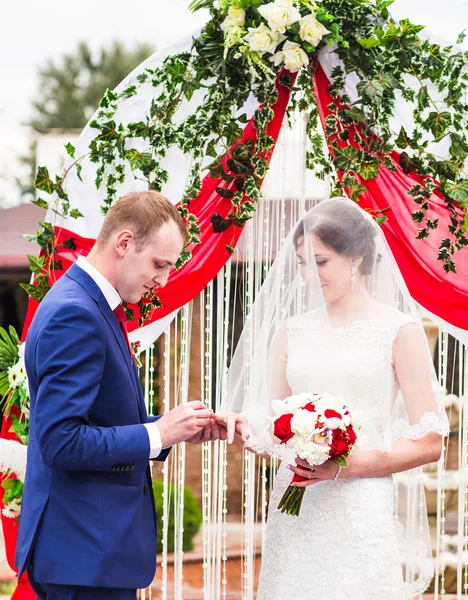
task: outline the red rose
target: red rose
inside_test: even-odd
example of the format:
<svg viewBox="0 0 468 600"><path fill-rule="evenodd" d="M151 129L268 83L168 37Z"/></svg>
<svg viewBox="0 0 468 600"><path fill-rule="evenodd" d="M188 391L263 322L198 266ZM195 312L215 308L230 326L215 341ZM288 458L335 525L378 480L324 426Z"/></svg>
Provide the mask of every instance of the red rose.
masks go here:
<svg viewBox="0 0 468 600"><path fill-rule="evenodd" d="M352 425L348 425L346 429L346 431L349 441L350 445L354 445L354 444L356 441L357 437Z"/></svg>
<svg viewBox="0 0 468 600"><path fill-rule="evenodd" d="M339 429L333 430L332 441L330 447L329 457L333 460L342 456L349 452L349 447L348 443L344 439L343 431Z"/></svg>
<svg viewBox="0 0 468 600"><path fill-rule="evenodd" d="M315 407L313 403L309 402L301 409L306 410L310 412L316 412L316 411Z"/></svg>
<svg viewBox="0 0 468 600"><path fill-rule="evenodd" d="M339 418L340 420L342 419L342 415L332 409L326 409L324 412L324 416L327 418Z"/></svg>
<svg viewBox="0 0 468 600"><path fill-rule="evenodd" d="M274 422L274 434L277 438L281 440L281 443L285 443L294 436L294 435L291 429L291 420L294 414L285 414L280 417Z"/></svg>

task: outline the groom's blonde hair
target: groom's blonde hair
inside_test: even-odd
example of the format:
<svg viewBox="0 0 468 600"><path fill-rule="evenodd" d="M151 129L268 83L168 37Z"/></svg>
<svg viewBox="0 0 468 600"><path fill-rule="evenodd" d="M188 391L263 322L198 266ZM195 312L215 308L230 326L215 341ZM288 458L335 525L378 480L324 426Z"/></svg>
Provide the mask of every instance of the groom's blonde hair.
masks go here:
<svg viewBox="0 0 468 600"><path fill-rule="evenodd" d="M100 232L97 238L97 244L103 247L114 233L127 229L133 232L137 251L141 251L153 236L165 223L172 221L176 223L184 241L187 237L187 231L184 223L178 211L165 196L155 191L146 191L142 192L132 192L123 196L109 209Z"/></svg>

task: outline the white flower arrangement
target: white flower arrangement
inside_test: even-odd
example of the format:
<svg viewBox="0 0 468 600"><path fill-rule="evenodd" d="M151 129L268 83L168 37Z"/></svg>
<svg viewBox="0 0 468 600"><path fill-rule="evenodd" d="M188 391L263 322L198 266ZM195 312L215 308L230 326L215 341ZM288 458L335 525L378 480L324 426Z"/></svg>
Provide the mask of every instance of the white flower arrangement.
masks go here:
<svg viewBox="0 0 468 600"><path fill-rule="evenodd" d="M276 67L284 67L292 73L296 73L309 64L311 55L324 37L330 33L317 16L319 8L314 0L276 0L262 4L255 9L245 9L240 7L237 0L225 0L220 2L215 2L213 6L223 12L225 17L220 26L224 34L225 58L230 48L238 46L240 52L245 54L252 66L258 68L272 77L276 74L269 65L273 64Z"/></svg>
<svg viewBox="0 0 468 600"><path fill-rule="evenodd" d="M251 51L256 52L259 56L263 56L265 53L269 53L273 54L280 43L286 39L286 36L272 30L262 22L258 28L249 28L247 35L244 36L244 40L248 42Z"/></svg>
<svg viewBox="0 0 468 600"><path fill-rule="evenodd" d="M22 501L21 498L15 498L5 505L2 510L2 513L5 517L15 519L19 517L21 512L21 505Z"/></svg>
<svg viewBox="0 0 468 600"><path fill-rule="evenodd" d="M282 50L276 53L270 60L277 66L283 64L291 73L297 73L303 66L307 66L309 63L309 58L306 52L301 47L299 44L293 42L287 41L284 45Z"/></svg>
<svg viewBox="0 0 468 600"><path fill-rule="evenodd" d="M25 364L25 344L21 342L14 328L10 327L8 331L0 327L0 398L2 402L4 415L12 421L9 431L15 434L21 443L9 440L2 440L2 473L9 476L12 470L18 478L7 477L0 486L4 489L2 501L4 505L2 512L7 518L18 518L20 513L26 457L26 446L28 442L30 401L28 379Z"/></svg>
<svg viewBox="0 0 468 600"><path fill-rule="evenodd" d="M266 19L271 30L277 32L284 34L286 29L301 19L301 14L296 6L294 0L276 0L258 8L258 12Z"/></svg>

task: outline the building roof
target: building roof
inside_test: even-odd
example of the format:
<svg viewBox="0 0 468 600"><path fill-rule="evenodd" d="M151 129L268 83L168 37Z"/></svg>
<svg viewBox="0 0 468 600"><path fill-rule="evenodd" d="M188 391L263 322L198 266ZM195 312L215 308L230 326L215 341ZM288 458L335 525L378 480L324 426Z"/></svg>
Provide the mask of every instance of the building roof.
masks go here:
<svg viewBox="0 0 468 600"><path fill-rule="evenodd" d="M14 208L4 209L0 209L0 269L15 269L29 266L27 254L37 254L37 246L21 237L24 234L33 234L37 232L39 228L38 222L44 220L46 211L30 203L20 205Z"/></svg>

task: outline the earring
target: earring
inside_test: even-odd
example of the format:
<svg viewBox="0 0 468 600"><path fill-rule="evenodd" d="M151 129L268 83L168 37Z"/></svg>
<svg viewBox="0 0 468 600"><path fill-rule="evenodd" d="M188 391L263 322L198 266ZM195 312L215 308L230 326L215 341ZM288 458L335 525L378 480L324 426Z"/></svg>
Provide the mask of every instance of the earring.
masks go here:
<svg viewBox="0 0 468 600"><path fill-rule="evenodd" d="M355 289L356 284L357 280L356 275L357 271L357 267L353 266L351 270L351 285L352 289Z"/></svg>

